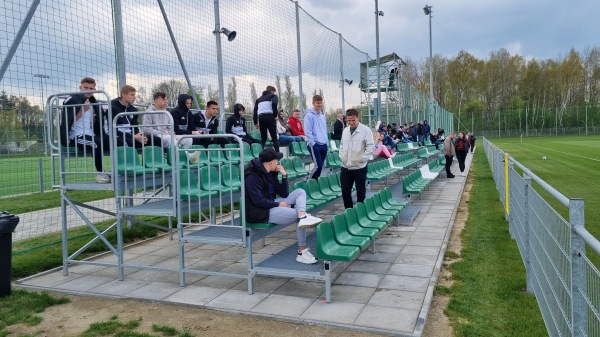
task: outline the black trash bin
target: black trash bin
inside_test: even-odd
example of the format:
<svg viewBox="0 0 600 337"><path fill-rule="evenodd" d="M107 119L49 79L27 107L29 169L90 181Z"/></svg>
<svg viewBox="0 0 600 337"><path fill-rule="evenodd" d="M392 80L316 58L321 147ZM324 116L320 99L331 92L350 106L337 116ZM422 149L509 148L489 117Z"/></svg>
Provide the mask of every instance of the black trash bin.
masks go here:
<svg viewBox="0 0 600 337"><path fill-rule="evenodd" d="M0 298L10 295L11 291L11 267L12 245L12 234L14 230L19 222L19 217L4 211L0 213Z"/></svg>

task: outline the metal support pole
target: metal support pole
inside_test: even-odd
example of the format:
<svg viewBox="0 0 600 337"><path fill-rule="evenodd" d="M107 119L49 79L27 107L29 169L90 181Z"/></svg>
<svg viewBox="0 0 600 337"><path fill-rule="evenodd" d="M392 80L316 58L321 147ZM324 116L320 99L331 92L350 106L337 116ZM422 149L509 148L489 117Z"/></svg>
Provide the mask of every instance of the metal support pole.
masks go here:
<svg viewBox="0 0 600 337"><path fill-rule="evenodd" d="M569 199L569 219L571 230L570 241L572 266L571 267L571 293L573 297L571 302L571 306L573 332L573 336L579 337L588 336L588 311L585 296L587 292L586 275L586 264L582 256L584 256L586 250L585 241L572 229L579 226L584 227L584 199Z"/></svg>
<svg viewBox="0 0 600 337"><path fill-rule="evenodd" d="M529 217L530 210L530 206L528 197L530 192L529 191L531 188L531 177L524 173L523 176L525 184L524 189L524 200L525 198L524 207L525 212L524 217L524 224L523 224L525 232L525 255L524 257L526 273L526 290L528 294L533 294L533 272L531 268L531 263L530 259L531 255L531 243L530 239L531 231Z"/></svg>
<svg viewBox="0 0 600 337"><path fill-rule="evenodd" d="M217 58L218 74L219 96L219 109L221 117L224 113L224 91L223 70L222 51L220 31L221 31L220 23L219 6L219 0L214 0L215 28L214 32L216 39Z"/></svg>
<svg viewBox="0 0 600 337"><path fill-rule="evenodd" d="M378 16L379 18L378 0L375 0L375 6L376 28L376 57L377 79L377 100L376 107L375 111L379 119L380 118L381 102L381 66L380 62L379 43L379 21Z"/></svg>
<svg viewBox="0 0 600 337"><path fill-rule="evenodd" d="M174 47L181 68L184 76L188 85L188 87L191 92L194 99L194 104L197 109L201 109L199 102L199 97L197 97L186 68L181 54L169 21L165 10L163 5L162 0L157 0L167 29L172 43Z"/></svg>
<svg viewBox="0 0 600 337"><path fill-rule="evenodd" d="M31 4L27 13L24 18L22 23L19 29L16 34L14 39L0 67L0 81L2 80L14 55L31 20L36 11L37 7L41 0L34 0Z"/></svg>
<svg viewBox="0 0 600 337"><path fill-rule="evenodd" d="M303 91L302 78L302 67L301 48L300 21L299 10L299 6L298 1L294 1L295 5L296 17L296 26L297 48L298 74L299 90L299 108L303 116L306 107L304 106L305 100Z"/></svg>
<svg viewBox="0 0 600 337"><path fill-rule="evenodd" d="M430 114L433 109L434 103L433 80L433 67L432 44L432 25L431 6L429 6L429 35L430 57L429 68L430 86ZM439 116L439 115L436 114L436 121L439 126L441 123Z"/></svg>
<svg viewBox="0 0 600 337"><path fill-rule="evenodd" d="M125 53L123 30L121 0L112 0L113 10L114 37L115 43L115 52L117 72L117 82L118 90L126 84L126 70Z"/></svg>
<svg viewBox="0 0 600 337"><path fill-rule="evenodd" d="M366 77L367 75L366 83L367 81L367 88L366 86L367 94L367 103L368 121L369 125L367 126L371 127L373 126L371 116L371 100L370 83L368 77L369 76L368 72L369 65L368 67L369 62L369 58L368 53L365 53L366 58L367 72Z"/></svg>
<svg viewBox="0 0 600 337"><path fill-rule="evenodd" d="M344 73L343 52L343 43L342 34L338 33L339 37L340 57L340 79L341 87L342 109L342 114L346 115L345 114L346 111L345 106L345 82Z"/></svg>

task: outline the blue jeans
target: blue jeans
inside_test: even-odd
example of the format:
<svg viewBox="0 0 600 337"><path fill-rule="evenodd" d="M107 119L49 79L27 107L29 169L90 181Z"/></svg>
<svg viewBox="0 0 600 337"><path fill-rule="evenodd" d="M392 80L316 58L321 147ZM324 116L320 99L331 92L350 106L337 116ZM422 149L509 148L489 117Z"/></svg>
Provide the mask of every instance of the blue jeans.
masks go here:
<svg viewBox="0 0 600 337"><path fill-rule="evenodd" d="M385 135L383 141L382 141L385 146L389 146L393 149L397 148L396 147L396 144L393 139L393 138L388 135Z"/></svg>
<svg viewBox="0 0 600 337"><path fill-rule="evenodd" d="M293 142L300 142L304 140L299 136L290 136L283 134L279 134L279 142L281 145L285 145L289 144Z"/></svg>
<svg viewBox="0 0 600 337"><path fill-rule="evenodd" d="M315 164L314 168L310 171L310 178L317 180L320 176L327 154L328 148L326 144L320 145L322 144L315 144L311 147L310 145L308 148L311 155L312 159Z"/></svg>

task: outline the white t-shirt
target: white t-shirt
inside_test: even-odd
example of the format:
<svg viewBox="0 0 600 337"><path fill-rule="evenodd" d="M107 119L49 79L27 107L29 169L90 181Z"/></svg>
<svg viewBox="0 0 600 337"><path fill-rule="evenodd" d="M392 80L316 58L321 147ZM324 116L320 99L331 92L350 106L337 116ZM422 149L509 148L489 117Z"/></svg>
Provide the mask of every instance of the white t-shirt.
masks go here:
<svg viewBox="0 0 600 337"><path fill-rule="evenodd" d="M94 113L93 108L89 108L88 110L84 111L82 115L79 119L75 121L71 128L69 132L69 138L74 139L79 136L85 135L94 136L94 132L92 126L92 121Z"/></svg>

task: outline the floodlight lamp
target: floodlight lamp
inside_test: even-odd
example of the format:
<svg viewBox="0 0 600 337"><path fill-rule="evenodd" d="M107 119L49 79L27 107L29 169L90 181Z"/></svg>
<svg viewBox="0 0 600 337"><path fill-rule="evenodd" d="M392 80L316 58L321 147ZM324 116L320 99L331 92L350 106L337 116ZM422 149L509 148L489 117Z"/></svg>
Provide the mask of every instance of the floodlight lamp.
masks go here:
<svg viewBox="0 0 600 337"><path fill-rule="evenodd" d="M348 85L352 85L353 81L354 80L346 79L344 80Z"/></svg>
<svg viewBox="0 0 600 337"><path fill-rule="evenodd" d="M383 17L384 16L384 12L382 11L378 11L377 13L378 15Z"/></svg>
<svg viewBox="0 0 600 337"><path fill-rule="evenodd" d="M423 10L425 14L426 15L430 15L431 13L431 7L433 6L430 6L426 5L423 9Z"/></svg>
<svg viewBox="0 0 600 337"><path fill-rule="evenodd" d="M226 28L222 28L220 32L221 33L222 33L226 36L227 36L228 41L230 41L230 42L234 40L236 36L236 31L231 31Z"/></svg>

